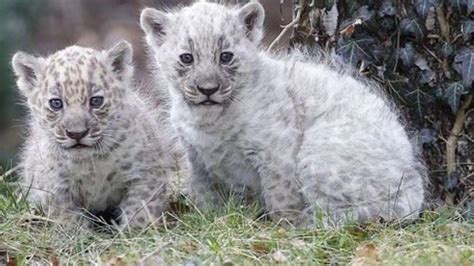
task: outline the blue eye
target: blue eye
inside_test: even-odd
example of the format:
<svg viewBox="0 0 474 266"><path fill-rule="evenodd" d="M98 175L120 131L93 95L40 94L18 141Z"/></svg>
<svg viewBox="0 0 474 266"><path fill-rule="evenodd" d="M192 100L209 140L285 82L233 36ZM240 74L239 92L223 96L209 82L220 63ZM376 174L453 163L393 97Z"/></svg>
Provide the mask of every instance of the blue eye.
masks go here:
<svg viewBox="0 0 474 266"><path fill-rule="evenodd" d="M192 63L194 59L193 60L193 55L189 53L184 53L186 54L182 54L179 56L182 63L186 64L190 64Z"/></svg>
<svg viewBox="0 0 474 266"><path fill-rule="evenodd" d="M61 99L55 98L49 100L49 104L50 108L54 110L54 111L58 111L62 109L63 107L63 103Z"/></svg>
<svg viewBox="0 0 474 266"><path fill-rule="evenodd" d="M91 97L90 102L90 106L94 108L98 108L102 105L104 101L104 97L100 96L94 96L96 97Z"/></svg>
<svg viewBox="0 0 474 266"><path fill-rule="evenodd" d="M220 54L220 61L222 64L226 64L230 63L234 56L234 54L230 52L224 52Z"/></svg>

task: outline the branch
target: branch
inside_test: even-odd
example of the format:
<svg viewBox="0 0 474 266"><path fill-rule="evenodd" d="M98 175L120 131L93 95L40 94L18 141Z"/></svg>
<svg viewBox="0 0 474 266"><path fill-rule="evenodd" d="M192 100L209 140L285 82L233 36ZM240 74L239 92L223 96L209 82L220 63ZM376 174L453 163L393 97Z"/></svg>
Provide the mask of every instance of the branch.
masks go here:
<svg viewBox="0 0 474 266"><path fill-rule="evenodd" d="M442 6L436 8L437 19L440 26L441 35L446 39L444 40L449 40L449 24L448 24L444 15Z"/></svg>
<svg viewBox="0 0 474 266"><path fill-rule="evenodd" d="M300 0L299 5L299 7L297 7L297 13L295 18L289 24L285 25L280 33L273 41L268 48L267 51L271 51L276 44L281 41L282 37L298 23L299 23L300 19L301 19L301 15L303 8L303 4L304 0Z"/></svg>
<svg viewBox="0 0 474 266"><path fill-rule="evenodd" d="M455 122L452 129L449 137L446 143L447 170L448 174L450 174L456 170L456 159L455 154L456 150L456 146L458 138L461 133L463 128L466 115L466 111L472 101L472 95L469 95L464 102L463 106L457 111Z"/></svg>

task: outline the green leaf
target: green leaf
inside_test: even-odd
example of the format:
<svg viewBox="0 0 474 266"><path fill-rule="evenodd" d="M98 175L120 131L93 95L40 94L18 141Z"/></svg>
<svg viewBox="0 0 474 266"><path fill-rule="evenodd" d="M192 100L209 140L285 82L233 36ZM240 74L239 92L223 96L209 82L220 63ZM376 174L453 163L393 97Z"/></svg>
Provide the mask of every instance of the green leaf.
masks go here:
<svg viewBox="0 0 474 266"><path fill-rule="evenodd" d="M444 42L441 47L440 50L440 52L444 58L448 58L453 54L454 50L453 46L448 42Z"/></svg>
<svg viewBox="0 0 474 266"><path fill-rule="evenodd" d="M407 17L409 18L404 18L400 23L400 28L402 35L403 35L415 38L417 40L421 40L425 37L426 33L426 28L424 24L420 22L417 18L411 17Z"/></svg>
<svg viewBox="0 0 474 266"><path fill-rule="evenodd" d="M459 108L461 99L461 95L465 94L466 92L465 87L459 82L453 82L445 89L444 93L444 97L454 114L455 113L456 113Z"/></svg>
<svg viewBox="0 0 474 266"><path fill-rule="evenodd" d="M405 99L412 104L416 106L416 109L420 118L423 118L427 107L427 103L431 102L433 101L433 97L429 94L421 90L419 86L414 86L416 87L412 90L405 93Z"/></svg>
<svg viewBox="0 0 474 266"><path fill-rule="evenodd" d="M454 60L453 67L457 72L461 74L464 81L469 82L474 81L474 50L467 48L462 48L455 57Z"/></svg>
<svg viewBox="0 0 474 266"><path fill-rule="evenodd" d="M394 16L396 13L396 9L393 3L393 1L389 0L384 0L381 5L378 11L378 16L381 17L390 16Z"/></svg>
<svg viewBox="0 0 474 266"><path fill-rule="evenodd" d="M464 20L462 24L462 29L463 39L466 41L473 40L474 38L474 21L472 20ZM473 0L472 2L474 2Z"/></svg>
<svg viewBox="0 0 474 266"><path fill-rule="evenodd" d="M459 13L464 14L467 9L467 3L468 1L472 2L472 0L449 0L449 4L456 13ZM473 4L469 4L470 6Z"/></svg>
<svg viewBox="0 0 474 266"><path fill-rule="evenodd" d="M416 51L412 43L408 42L399 50L399 57L403 65L404 66L408 68L412 66L413 65L415 61L415 57Z"/></svg>
<svg viewBox="0 0 474 266"><path fill-rule="evenodd" d="M417 0L415 3L415 10L419 17L424 20L428 15L431 11L431 10L435 8L437 4L437 1L433 0Z"/></svg>
<svg viewBox="0 0 474 266"><path fill-rule="evenodd" d="M370 50L370 46L375 42L373 38L368 36L363 36L365 37L357 38L339 39L336 49L336 53L342 56L345 62L349 63L355 66L362 60L366 60L371 61L372 57L369 52Z"/></svg>

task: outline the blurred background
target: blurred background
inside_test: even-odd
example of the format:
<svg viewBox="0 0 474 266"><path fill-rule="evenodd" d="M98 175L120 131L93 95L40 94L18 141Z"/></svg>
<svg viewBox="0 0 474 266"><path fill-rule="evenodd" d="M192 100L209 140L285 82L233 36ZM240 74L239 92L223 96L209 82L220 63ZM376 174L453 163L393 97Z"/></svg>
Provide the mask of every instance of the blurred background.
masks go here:
<svg viewBox="0 0 474 266"><path fill-rule="evenodd" d="M136 63L138 80L150 85L150 77L145 56L145 46L143 40L143 34L139 25L139 13L145 6L158 8L189 4L191 0L178 1L174 0L32 0L0 0L0 164L5 169L10 169L15 164L24 131L25 113L24 107L18 104L22 101L16 91L14 76L11 69L10 62L11 58L16 51L20 50L39 55L47 55L70 45L76 44L101 49L109 47L119 40L126 40L132 43L134 48L134 59ZM265 0L260 2L266 7L266 35L265 42L271 42L280 31L280 25L286 24L291 20L292 14L290 1ZM284 39L279 45L286 45L289 39Z"/></svg>

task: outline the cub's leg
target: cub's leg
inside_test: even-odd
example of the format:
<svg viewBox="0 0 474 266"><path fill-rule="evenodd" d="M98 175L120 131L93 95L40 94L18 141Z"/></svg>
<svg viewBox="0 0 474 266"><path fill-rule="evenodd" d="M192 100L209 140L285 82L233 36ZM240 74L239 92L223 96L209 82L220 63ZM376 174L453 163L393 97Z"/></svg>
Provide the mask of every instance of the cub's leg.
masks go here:
<svg viewBox="0 0 474 266"><path fill-rule="evenodd" d="M58 220L64 224L73 224L89 230L93 227L92 223L87 218L81 206L80 206L77 194L75 194L76 190L69 182L56 180L55 184L47 181L41 184L30 185L22 188L23 193L28 193L27 197L28 201L43 212L47 216ZM51 181L54 179L48 179Z"/></svg>
<svg viewBox="0 0 474 266"><path fill-rule="evenodd" d="M263 198L266 210L274 222L283 219L289 221L293 226L300 227L305 227L309 222L308 216L303 211L305 207L305 201L303 196L300 191L301 187L295 175L294 167L275 158L257 156L253 158L260 177Z"/></svg>
<svg viewBox="0 0 474 266"><path fill-rule="evenodd" d="M161 218L168 208L169 200L169 189L166 182L159 182L156 177L150 173L151 176L136 178L136 183L128 182L131 183L125 198L121 202L119 206L122 212L120 223L122 227L130 226L132 228L144 228L150 224L155 222Z"/></svg>
<svg viewBox="0 0 474 266"><path fill-rule="evenodd" d="M218 189L222 189L215 177L210 175L207 171L204 163L195 150L190 144L185 144L186 153L190 180L187 188L190 199L199 209L212 209L223 205L223 201Z"/></svg>

